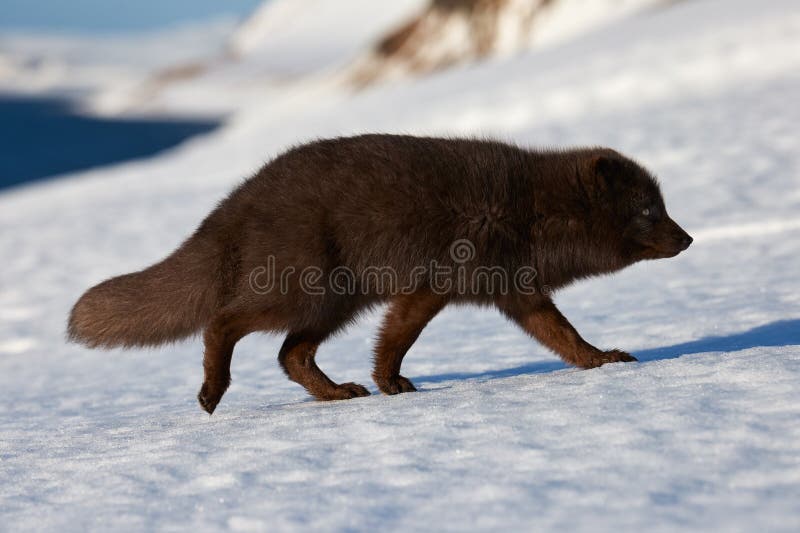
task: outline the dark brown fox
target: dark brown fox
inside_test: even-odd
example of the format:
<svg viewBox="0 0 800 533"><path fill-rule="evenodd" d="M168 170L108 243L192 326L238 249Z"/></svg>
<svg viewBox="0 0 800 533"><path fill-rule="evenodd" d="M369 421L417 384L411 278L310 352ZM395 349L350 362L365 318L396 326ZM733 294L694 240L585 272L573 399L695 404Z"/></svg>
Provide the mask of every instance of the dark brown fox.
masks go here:
<svg viewBox="0 0 800 533"><path fill-rule="evenodd" d="M317 347L371 306L388 300L389 307L374 352L374 381L385 394L415 391L413 384L400 374L401 361L426 324L449 303L492 305L568 363L584 368L636 359L620 350L602 351L584 341L551 301L551 292L581 278L613 272L641 260L673 257L688 247L693 239L668 216L657 182L645 168L611 149L531 150L489 140L427 138L391 135L365 135L317 141L288 150L234 190L169 257L142 271L109 279L88 290L76 303L69 318L68 338L91 347L160 345L204 331L204 379L198 398L206 412L213 412L230 383L230 365L235 342L253 331L283 332L287 335L278 357L286 374L320 401L368 396L367 388L354 383L335 384L314 364Z"/></svg>

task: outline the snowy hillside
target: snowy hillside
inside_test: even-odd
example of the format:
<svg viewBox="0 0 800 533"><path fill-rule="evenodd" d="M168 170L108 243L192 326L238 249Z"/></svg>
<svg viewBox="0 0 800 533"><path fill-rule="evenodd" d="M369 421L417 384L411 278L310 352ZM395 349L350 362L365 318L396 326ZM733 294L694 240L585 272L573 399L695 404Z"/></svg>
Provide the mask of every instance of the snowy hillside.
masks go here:
<svg viewBox="0 0 800 533"><path fill-rule="evenodd" d="M425 7L374 44L368 52L360 56L351 67L348 77L357 86L423 74L457 65L510 54L536 46L542 46L565 40L576 34L656 4L658 0L431 0Z"/></svg>
<svg viewBox="0 0 800 533"><path fill-rule="evenodd" d="M187 24L174 28L130 35L71 35L4 32L0 37L0 92L35 94L80 95L113 91L131 90L154 72L180 65L192 64L218 54L237 23L227 17L203 23Z"/></svg>
<svg viewBox="0 0 800 533"><path fill-rule="evenodd" d="M328 0L268 0L249 19L230 35L224 55L207 60L202 69L195 70L189 76L167 79L157 76L134 86L123 86L102 92L89 103L94 110L104 113L167 111L171 113L194 114L222 114L249 107L255 102L280 99L284 93L298 91L296 81L301 80L313 90L335 83L332 74L393 26L421 7L425 0L395 0L391 2L376 2L372 0L352 0L332 2Z"/></svg>
<svg viewBox="0 0 800 533"><path fill-rule="evenodd" d="M245 531L333 530L608 531L796 531L800 529L800 206L800 10L794 0L699 0L664 3L544 48L399 84L347 95L322 85L254 100L223 129L151 160L101 169L0 194L0 384L6 399L0 408L0 531L156 530ZM92 351L63 342L68 308L86 287L107 277L147 266L173 249L229 189L287 146L313 138L366 131L488 135L536 146L604 144L634 156L658 173L671 215L696 238L692 248L676 258L637 265L614 276L581 282L557 295L556 302L586 339L603 348L620 347L642 361L585 371L570 369L494 312L469 308L449 309L433 321L406 358L403 369L421 392L328 403L313 402L281 373L276 358L282 338L255 334L237 345L232 368L233 385L211 418L194 401L202 377L200 340L152 350ZM370 350L380 313L374 313L322 347L317 361L335 381L357 381L370 387Z"/></svg>
<svg viewBox="0 0 800 533"><path fill-rule="evenodd" d="M348 91L379 81L403 79L452 66L510 54L535 46L541 47L562 41L577 33L658 5L658 0L399 0L388 2L364 0L333 2L325 0L268 0L230 35L226 47L210 54L202 61L179 62L152 75L144 76L136 83L110 84L88 101L87 107L102 114L169 112L173 114L218 115L249 107L262 101L282 98L283 93L327 91L338 85Z"/></svg>

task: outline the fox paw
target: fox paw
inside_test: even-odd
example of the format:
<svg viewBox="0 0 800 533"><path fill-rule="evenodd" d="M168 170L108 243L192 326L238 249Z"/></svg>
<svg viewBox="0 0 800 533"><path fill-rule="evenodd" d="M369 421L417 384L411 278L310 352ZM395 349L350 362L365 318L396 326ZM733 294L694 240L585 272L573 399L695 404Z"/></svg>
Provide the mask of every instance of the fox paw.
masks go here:
<svg viewBox="0 0 800 533"><path fill-rule="evenodd" d="M410 380L402 376L399 375L394 377L385 379L376 379L376 383L381 392L388 395L393 395L408 392L413 392L417 390Z"/></svg>
<svg viewBox="0 0 800 533"><path fill-rule="evenodd" d="M610 351L600 352L591 358L591 359L586 365L579 365L583 368L595 368L606 364L620 362L634 362L638 361L636 358L625 352L620 350L608 350Z"/></svg>
<svg viewBox="0 0 800 533"><path fill-rule="evenodd" d="M318 400L342 400L360 397L369 396L370 392L363 386L356 383L349 382L337 385L331 389L330 393L321 397L317 397Z"/></svg>
<svg viewBox="0 0 800 533"><path fill-rule="evenodd" d="M205 382L204 382L198 394L197 398L199 403L204 410L210 414L212 414L220 401L227 387L212 386Z"/></svg>

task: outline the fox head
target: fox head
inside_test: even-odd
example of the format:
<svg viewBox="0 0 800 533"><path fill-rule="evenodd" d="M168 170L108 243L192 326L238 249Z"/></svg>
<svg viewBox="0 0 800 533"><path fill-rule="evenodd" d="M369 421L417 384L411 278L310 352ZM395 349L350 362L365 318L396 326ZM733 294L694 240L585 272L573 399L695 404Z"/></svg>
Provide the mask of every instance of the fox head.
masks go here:
<svg viewBox="0 0 800 533"><path fill-rule="evenodd" d="M673 257L688 248L693 239L668 215L659 186L653 175L640 165L616 151L606 148L583 148L567 152L539 174L546 181L535 190L534 215L532 227L533 261L541 283L554 288L562 287L577 279L614 272L643 260Z"/></svg>
<svg viewBox="0 0 800 533"><path fill-rule="evenodd" d="M644 168L628 158L614 152L593 157L592 163L596 178L601 182L604 193L606 209L610 211L607 215L613 224L619 251L625 259L625 263L633 263L641 260L667 258L675 256L689 247L693 240L668 214L659 186L655 178Z"/></svg>

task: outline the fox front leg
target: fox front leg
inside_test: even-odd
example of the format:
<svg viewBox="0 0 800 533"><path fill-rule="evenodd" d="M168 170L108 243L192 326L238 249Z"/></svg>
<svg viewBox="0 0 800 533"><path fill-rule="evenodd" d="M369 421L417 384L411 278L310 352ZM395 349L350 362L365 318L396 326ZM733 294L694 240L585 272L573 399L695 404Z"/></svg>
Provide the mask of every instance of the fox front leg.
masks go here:
<svg viewBox="0 0 800 533"><path fill-rule="evenodd" d="M531 299L519 299L503 302L499 309L539 342L554 352L566 363L585 369L598 367L606 363L638 361L628 353L618 350L602 351L585 341L549 298L538 295Z"/></svg>

